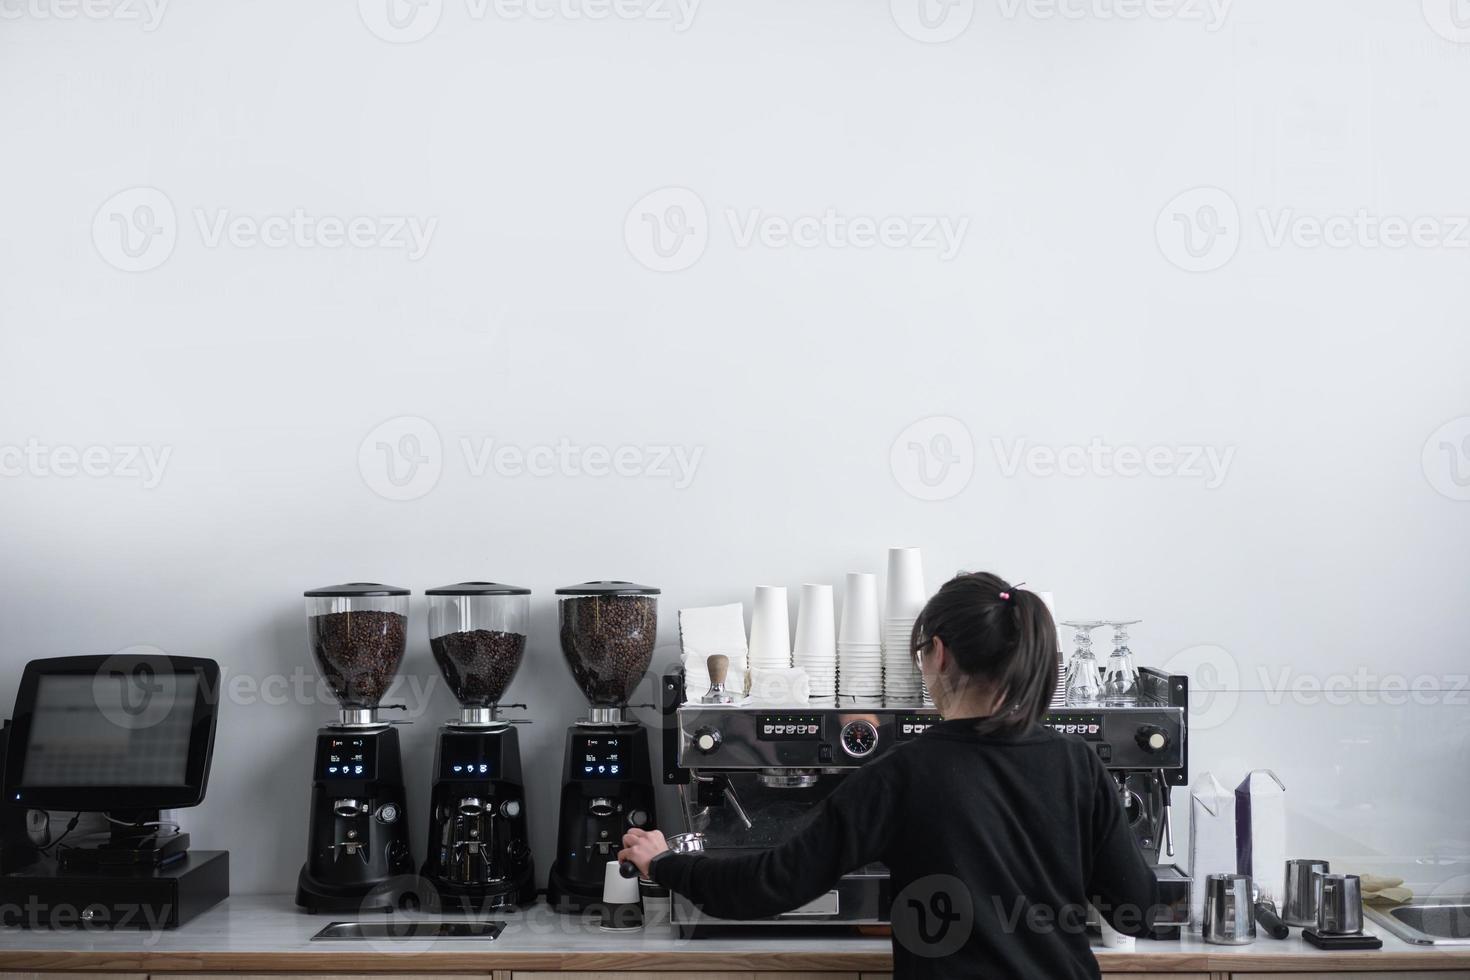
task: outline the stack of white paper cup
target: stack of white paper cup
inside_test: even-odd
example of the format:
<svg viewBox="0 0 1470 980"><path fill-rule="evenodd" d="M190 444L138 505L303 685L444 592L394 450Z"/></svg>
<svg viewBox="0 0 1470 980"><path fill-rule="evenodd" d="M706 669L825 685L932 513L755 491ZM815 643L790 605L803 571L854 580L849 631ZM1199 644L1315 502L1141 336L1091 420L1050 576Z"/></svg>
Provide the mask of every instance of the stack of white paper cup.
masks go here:
<svg viewBox="0 0 1470 980"><path fill-rule="evenodd" d="M918 703L923 696L921 676L914 661L910 645L913 626L928 597L924 583L920 550L916 548L890 548L888 554L886 598L886 608L882 625L883 695L889 703Z"/></svg>
<svg viewBox="0 0 1470 980"><path fill-rule="evenodd" d="M876 575L865 573L849 573L846 577L846 589L837 646L838 660L838 694L845 698L873 700L883 697L883 647Z"/></svg>
<svg viewBox="0 0 1470 980"><path fill-rule="evenodd" d="M749 641L749 665L754 670L779 670L792 668L792 653L787 592L785 586L756 586Z"/></svg>
<svg viewBox="0 0 1470 980"><path fill-rule="evenodd" d="M804 584L801 589L793 656L794 666L806 670L809 679L812 698L831 698L836 695L838 662L836 653L833 590L830 585Z"/></svg>

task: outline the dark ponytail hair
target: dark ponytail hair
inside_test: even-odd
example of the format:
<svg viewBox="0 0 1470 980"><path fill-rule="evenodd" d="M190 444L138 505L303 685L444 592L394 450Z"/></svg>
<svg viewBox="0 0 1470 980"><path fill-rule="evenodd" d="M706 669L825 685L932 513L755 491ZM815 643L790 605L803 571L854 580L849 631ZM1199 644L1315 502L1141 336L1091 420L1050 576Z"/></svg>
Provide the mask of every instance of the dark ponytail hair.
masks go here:
<svg viewBox="0 0 1470 980"><path fill-rule="evenodd" d="M996 712L976 724L981 733L1014 733L1038 722L1050 704L1057 684L1059 645L1051 613L1037 594L1011 585L992 573L961 573L943 585L926 604L915 623L910 644L915 654L938 636L964 677L984 683L997 693Z"/></svg>

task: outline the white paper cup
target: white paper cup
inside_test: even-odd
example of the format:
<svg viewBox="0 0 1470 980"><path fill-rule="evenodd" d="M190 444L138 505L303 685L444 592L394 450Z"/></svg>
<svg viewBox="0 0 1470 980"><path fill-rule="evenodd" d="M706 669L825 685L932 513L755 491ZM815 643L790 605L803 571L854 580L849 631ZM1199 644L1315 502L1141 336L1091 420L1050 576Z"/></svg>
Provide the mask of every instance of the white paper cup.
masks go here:
<svg viewBox="0 0 1470 980"><path fill-rule="evenodd" d="M879 643L881 636L881 622L878 601L878 589L877 576L869 573L848 573L846 577L846 588L839 637L840 641L856 643Z"/></svg>
<svg viewBox="0 0 1470 980"><path fill-rule="evenodd" d="M820 663L835 662L835 622L832 586L819 584L803 584L801 593L794 650L794 665L803 666L809 662Z"/></svg>
<svg viewBox="0 0 1470 980"><path fill-rule="evenodd" d="M787 590L784 586L756 586L749 645L751 664L766 667L789 667L792 663L792 651Z"/></svg>
<svg viewBox="0 0 1470 980"><path fill-rule="evenodd" d="M605 866L603 901L608 904L631 904L640 901L638 877L622 877L618 860L610 860Z"/></svg>
<svg viewBox="0 0 1470 980"><path fill-rule="evenodd" d="M885 615L891 620L915 619L921 611L928 597L924 582L921 555L919 548L890 548L888 554L886 601Z"/></svg>

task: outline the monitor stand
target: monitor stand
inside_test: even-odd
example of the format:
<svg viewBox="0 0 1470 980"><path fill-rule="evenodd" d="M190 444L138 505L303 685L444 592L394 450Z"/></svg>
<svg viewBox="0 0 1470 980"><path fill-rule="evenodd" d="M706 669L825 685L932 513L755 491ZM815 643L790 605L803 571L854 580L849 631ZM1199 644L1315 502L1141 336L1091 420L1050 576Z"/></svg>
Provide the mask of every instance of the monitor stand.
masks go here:
<svg viewBox="0 0 1470 980"><path fill-rule="evenodd" d="M82 838L75 844L67 843L57 849L59 869L64 872L113 868L158 868L182 859L187 855L190 839L188 834L180 832L164 832L157 826L147 825L159 821L159 811L130 811L111 814L113 822L109 833Z"/></svg>

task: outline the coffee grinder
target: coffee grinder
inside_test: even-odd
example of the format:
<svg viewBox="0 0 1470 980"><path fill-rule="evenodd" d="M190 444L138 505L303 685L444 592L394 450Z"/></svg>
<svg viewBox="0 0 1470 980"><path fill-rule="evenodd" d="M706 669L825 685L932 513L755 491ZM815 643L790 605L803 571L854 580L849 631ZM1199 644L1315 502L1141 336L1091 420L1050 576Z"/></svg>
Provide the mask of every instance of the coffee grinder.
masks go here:
<svg viewBox="0 0 1470 980"><path fill-rule="evenodd" d="M600 581L557 589L561 648L575 680L589 702L589 715L569 728L566 741L556 857L549 875L548 900L561 912L580 912L601 902L607 861L614 860L628 828L652 829L658 826L646 728L624 716L627 702L648 670L656 640L658 589L621 581Z"/></svg>
<svg viewBox="0 0 1470 980"><path fill-rule="evenodd" d="M459 716L442 726L438 735L430 806L427 857L421 874L431 885L427 903L431 911L450 910L472 912L513 907L535 899L533 861L528 836L524 788L517 731L499 716L499 702L521 663L527 639L530 589L488 582L468 582L428 590L430 648L442 674L461 707Z"/></svg>
<svg viewBox="0 0 1470 980"><path fill-rule="evenodd" d="M395 677L406 646L409 590L373 583L349 583L305 592L309 637L315 662L340 706L339 720L318 730L315 746L307 861L299 874L296 903L309 911L394 911L402 896L395 894L389 880L413 875L398 732L377 716L380 701Z"/></svg>

